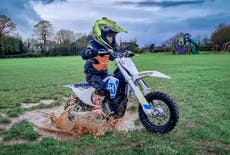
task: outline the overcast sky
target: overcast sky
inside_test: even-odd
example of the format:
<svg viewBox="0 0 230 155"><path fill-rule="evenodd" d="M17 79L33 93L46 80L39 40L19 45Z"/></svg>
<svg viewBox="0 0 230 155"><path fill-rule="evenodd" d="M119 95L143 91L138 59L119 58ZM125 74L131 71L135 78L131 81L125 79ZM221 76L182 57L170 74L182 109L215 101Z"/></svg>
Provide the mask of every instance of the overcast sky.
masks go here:
<svg viewBox="0 0 230 155"><path fill-rule="evenodd" d="M194 38L199 34L202 36L209 36L214 30L217 25L221 23L230 24L230 0L149 0L0 0L0 14L4 14L11 18L16 24L17 30L24 39L30 37L32 33L33 27L38 21L42 19L50 21L53 25L54 31L55 32L61 29L67 29L72 30L75 32L88 33L90 32L95 21L103 17L107 17L113 19L129 32L126 34L118 34L118 41L121 39L127 41L137 39L138 44L142 46L146 44L156 43L159 44L175 34L179 32L189 32Z"/></svg>

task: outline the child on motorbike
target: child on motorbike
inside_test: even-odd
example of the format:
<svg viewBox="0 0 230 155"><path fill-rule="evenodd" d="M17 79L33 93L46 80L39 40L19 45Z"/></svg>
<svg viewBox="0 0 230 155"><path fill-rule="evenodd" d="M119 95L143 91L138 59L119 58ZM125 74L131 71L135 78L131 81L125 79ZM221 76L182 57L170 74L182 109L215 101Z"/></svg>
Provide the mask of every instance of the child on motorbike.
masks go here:
<svg viewBox="0 0 230 155"><path fill-rule="evenodd" d="M111 50L115 51L117 50L116 35L121 32L126 32L127 34L127 31L120 27L118 24L111 20L107 18L103 17L102 19L96 21L93 27L93 39L89 41L89 43L86 48L81 51L81 55L83 59L87 60L85 65L84 67L84 71L86 75L86 80L91 86L95 88L95 91L92 96L92 101L95 106L94 107L93 111L96 116L96 118L101 118L103 114L102 105L102 104L107 92L105 82L102 80L108 76L108 66L109 60L113 60L115 59L113 55L107 51Z"/></svg>

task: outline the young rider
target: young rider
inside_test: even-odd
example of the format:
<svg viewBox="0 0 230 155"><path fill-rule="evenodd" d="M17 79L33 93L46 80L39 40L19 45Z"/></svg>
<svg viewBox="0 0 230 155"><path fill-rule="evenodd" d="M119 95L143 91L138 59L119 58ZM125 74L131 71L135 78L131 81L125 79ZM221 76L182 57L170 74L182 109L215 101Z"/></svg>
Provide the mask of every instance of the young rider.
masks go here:
<svg viewBox="0 0 230 155"><path fill-rule="evenodd" d="M93 39L89 41L89 43L86 48L81 51L81 55L83 59L87 60L85 65L84 67L85 69L86 79L89 84L95 88L95 92L93 93L92 98L93 103L95 106L93 110L94 114L98 117L100 118L103 114L102 109L102 104L107 92L105 82L102 80L108 76L108 66L109 60L114 60L114 58L111 54L105 51L113 50L113 51L117 50L116 35L121 32L126 32L127 34L127 31L120 27L117 23L112 20L105 17L101 19L96 21L93 27Z"/></svg>

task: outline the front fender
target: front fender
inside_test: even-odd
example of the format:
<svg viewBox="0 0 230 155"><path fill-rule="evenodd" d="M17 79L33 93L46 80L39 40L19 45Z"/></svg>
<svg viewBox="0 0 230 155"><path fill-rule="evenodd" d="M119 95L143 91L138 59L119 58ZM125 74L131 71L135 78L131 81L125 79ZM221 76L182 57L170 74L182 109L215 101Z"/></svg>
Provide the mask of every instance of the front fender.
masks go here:
<svg viewBox="0 0 230 155"><path fill-rule="evenodd" d="M143 72L138 72L138 74L133 76L133 81L136 81L142 79L146 77L154 77L165 78L170 79L171 77L167 75L157 71L141 71Z"/></svg>

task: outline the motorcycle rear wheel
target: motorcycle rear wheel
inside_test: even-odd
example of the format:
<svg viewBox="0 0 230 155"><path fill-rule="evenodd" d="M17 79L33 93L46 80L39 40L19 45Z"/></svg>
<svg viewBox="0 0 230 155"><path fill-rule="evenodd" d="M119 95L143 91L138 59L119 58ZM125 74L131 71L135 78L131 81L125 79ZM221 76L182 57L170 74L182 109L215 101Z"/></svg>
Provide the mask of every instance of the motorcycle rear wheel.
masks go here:
<svg viewBox="0 0 230 155"><path fill-rule="evenodd" d="M127 104L128 100L123 98L122 97L119 101L119 103L108 103L107 102L108 106L106 109L106 105L105 107L106 104L102 104L102 106L104 113L108 115L110 118L111 116L114 118L119 118L123 117L125 113L127 108ZM111 115L109 115L107 111L108 111L107 109L108 107L112 113L113 111L113 114Z"/></svg>

